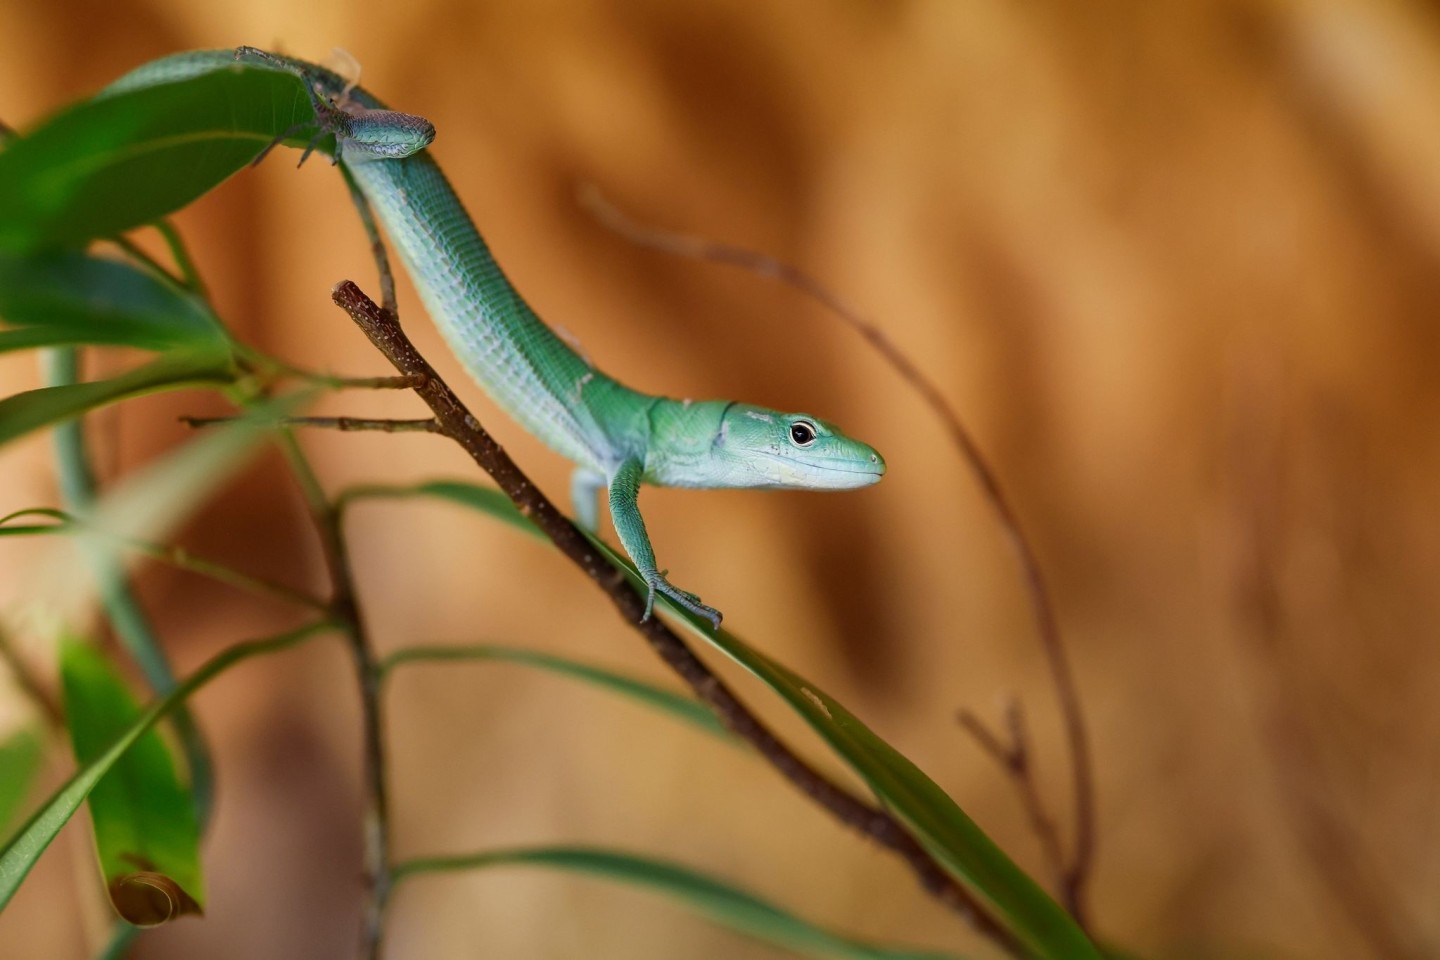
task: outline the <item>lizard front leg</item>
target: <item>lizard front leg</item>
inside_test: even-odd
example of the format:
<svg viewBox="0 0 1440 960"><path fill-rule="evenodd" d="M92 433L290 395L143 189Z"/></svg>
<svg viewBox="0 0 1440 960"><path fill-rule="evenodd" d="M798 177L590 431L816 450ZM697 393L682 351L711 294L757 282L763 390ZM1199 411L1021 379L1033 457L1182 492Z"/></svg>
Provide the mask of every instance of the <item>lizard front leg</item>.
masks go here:
<svg viewBox="0 0 1440 960"><path fill-rule="evenodd" d="M658 569L650 539L638 506L638 495L643 468L638 460L628 459L618 467L609 480L609 500L613 524L623 546L647 584L648 589L644 619L651 617L656 594L664 594L685 609L707 619L718 629L722 618L720 611L701 603L699 597L676 587L667 580L664 572Z"/></svg>

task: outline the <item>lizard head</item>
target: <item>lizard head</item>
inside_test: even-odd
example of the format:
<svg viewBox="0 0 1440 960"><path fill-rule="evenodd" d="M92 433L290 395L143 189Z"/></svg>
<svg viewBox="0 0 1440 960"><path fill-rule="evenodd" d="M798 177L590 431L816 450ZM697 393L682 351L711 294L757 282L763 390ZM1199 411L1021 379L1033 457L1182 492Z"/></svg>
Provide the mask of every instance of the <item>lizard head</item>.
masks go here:
<svg viewBox="0 0 1440 960"><path fill-rule="evenodd" d="M710 455L727 463L734 486L843 490L867 486L878 482L886 471L885 461L872 447L846 435L831 423L805 413L786 413L736 402L725 407Z"/></svg>

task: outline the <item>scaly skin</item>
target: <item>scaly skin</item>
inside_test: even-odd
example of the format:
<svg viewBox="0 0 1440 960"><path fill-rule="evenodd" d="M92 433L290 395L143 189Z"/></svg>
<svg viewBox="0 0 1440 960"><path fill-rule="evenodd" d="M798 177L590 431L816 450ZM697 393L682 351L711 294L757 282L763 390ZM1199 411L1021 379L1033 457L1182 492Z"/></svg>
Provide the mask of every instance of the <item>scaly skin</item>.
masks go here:
<svg viewBox="0 0 1440 960"><path fill-rule="evenodd" d="M333 133L340 162L346 165L395 246L426 307L457 357L493 400L535 436L577 465L572 492L579 522L594 530L597 493L606 487L612 519L621 542L650 587L647 617L658 591L719 626L720 613L669 582L658 568L637 500L641 483L696 488L739 487L839 490L877 483L886 467L877 452L818 418L725 401L690 402L644 394L622 385L594 367L550 330L507 280L440 168L426 151L435 131L423 118L389 111L381 101L326 68L248 48L180 54L144 65L113 84L107 93L178 80L237 64L290 71L303 79L316 111L316 138Z"/></svg>

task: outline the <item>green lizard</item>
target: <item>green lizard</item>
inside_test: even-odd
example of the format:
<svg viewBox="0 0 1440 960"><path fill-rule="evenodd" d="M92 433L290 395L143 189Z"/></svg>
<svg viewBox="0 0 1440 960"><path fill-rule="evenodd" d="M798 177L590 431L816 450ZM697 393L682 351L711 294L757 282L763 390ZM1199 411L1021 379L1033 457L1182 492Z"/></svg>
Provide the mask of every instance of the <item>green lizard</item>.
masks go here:
<svg viewBox="0 0 1440 960"><path fill-rule="evenodd" d="M606 489L613 524L622 544L649 586L645 617L649 617L658 592L719 626L721 613L670 583L658 565L637 501L641 483L678 487L850 489L877 483L886 470L882 457L872 448L817 417L722 400L693 402L645 394L624 386L591 365L544 324L506 278L440 168L425 150L435 135L433 125L421 118L388 110L378 99L326 68L242 46L236 51L203 51L176 55L144 65L113 84L108 92L164 83L219 69L239 59L297 74L304 83L316 112L315 136L304 156L329 134L335 138L333 161L344 164L375 211L412 278L427 309L458 358L491 398L532 434L576 464L571 491L578 522L593 531L597 522L597 498Z"/></svg>

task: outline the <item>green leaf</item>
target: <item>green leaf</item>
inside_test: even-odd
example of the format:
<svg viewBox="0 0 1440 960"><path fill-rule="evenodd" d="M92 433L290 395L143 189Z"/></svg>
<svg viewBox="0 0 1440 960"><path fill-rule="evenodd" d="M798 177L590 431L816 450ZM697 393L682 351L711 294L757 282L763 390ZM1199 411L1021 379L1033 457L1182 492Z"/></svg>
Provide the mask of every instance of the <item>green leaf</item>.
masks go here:
<svg viewBox="0 0 1440 960"><path fill-rule="evenodd" d="M83 767L44 804L0 851L0 912L5 908L36 861L97 783L145 733L210 681L243 660L288 649L316 635L337 628L331 621L320 621L268 639L237 644L214 656L171 693L151 706L106 749Z"/></svg>
<svg viewBox="0 0 1440 960"><path fill-rule="evenodd" d="M0 742L0 836L4 833L28 794L39 771L43 752L43 741L36 730L28 728L20 728Z"/></svg>
<svg viewBox="0 0 1440 960"><path fill-rule="evenodd" d="M669 715L713 735L730 738L729 731L708 708L690 696L613 671L569 658L527 649L490 645L449 647L418 647L403 649L387 657L381 664L382 673L388 677L394 667L407 663L477 661L505 662L529 666L582 681L625 697L650 708Z"/></svg>
<svg viewBox="0 0 1440 960"><path fill-rule="evenodd" d="M908 827L928 851L992 909L1001 922L1038 956L1060 960L1099 960L1097 949L1062 908L1022 870L929 777L819 687L748 645L727 630L714 631L710 624L662 599L663 605L691 634L716 648L779 694L863 780L880 801ZM359 493L372 496L428 495L438 497L476 509L538 536L544 537L501 492L471 484L447 482L408 488L362 488ZM638 589L644 583L629 561L595 538L591 540Z"/></svg>
<svg viewBox="0 0 1440 960"><path fill-rule="evenodd" d="M113 236L161 218L195 200L252 161L274 138L300 123L313 122L314 112L299 77L263 66L234 63L176 82L129 90L84 102L62 112L0 150L0 248L15 250L81 245L91 239Z"/></svg>
<svg viewBox="0 0 1440 960"><path fill-rule="evenodd" d="M117 344L162 351L185 347L207 347L219 351L227 348L227 336L208 307L198 298L130 265L71 251L25 255L0 251L0 317L16 329L0 330L0 352L31 347L73 344Z"/></svg>
<svg viewBox="0 0 1440 960"><path fill-rule="evenodd" d="M188 913L203 913L204 894L195 803L180 780L170 752L156 729L145 732L94 787L88 799L102 876L118 915L137 926L158 925ZM91 645L68 637L61 645L61 669L67 724L77 764L83 767L102 755L108 746L140 717L140 708L108 659Z"/></svg>
<svg viewBox="0 0 1440 960"><path fill-rule="evenodd" d="M109 379L76 384L35 389L0 399L0 446L28 432L76 417L92 409L122 400L150 393L199 385L218 385L232 382L235 374L229 354L211 349L187 349L171 352L133 370Z"/></svg>
<svg viewBox="0 0 1440 960"><path fill-rule="evenodd" d="M175 675L148 614L125 573L117 545L91 540L85 553L110 625L122 646L140 668L151 693L166 694L175 687ZM87 445L83 418L58 425L52 434L61 498L67 508L81 515L89 515L100 493ZM213 773L208 747L188 711L178 711L173 725L183 748L189 775L191 799L203 832L212 801ZM73 347L48 350L46 354L46 381L48 386L67 386L79 381L79 351Z"/></svg>
<svg viewBox="0 0 1440 960"><path fill-rule="evenodd" d="M54 516L62 525L61 529L30 532L75 534L60 539L29 569L23 593L28 604L42 611L42 616L72 623L96 597L95 577L76 578L76 571L86 569L88 551L162 541L250 457L264 440L274 435L275 422L314 395L314 391L300 391L265 402L234 421L205 430L201 436L112 484L93 510L71 523L64 513L32 509L19 511L9 519L27 516ZM0 519L0 530L23 531ZM126 563L144 554L132 552Z"/></svg>
<svg viewBox="0 0 1440 960"><path fill-rule="evenodd" d="M722 925L807 956L840 960L956 960L955 955L878 946L830 932L729 883L674 863L623 852L596 848L563 846L502 850L467 856L416 859L396 865L394 881L426 873L527 865L577 873L648 889L668 896Z"/></svg>

